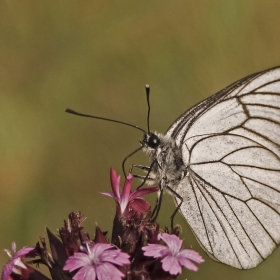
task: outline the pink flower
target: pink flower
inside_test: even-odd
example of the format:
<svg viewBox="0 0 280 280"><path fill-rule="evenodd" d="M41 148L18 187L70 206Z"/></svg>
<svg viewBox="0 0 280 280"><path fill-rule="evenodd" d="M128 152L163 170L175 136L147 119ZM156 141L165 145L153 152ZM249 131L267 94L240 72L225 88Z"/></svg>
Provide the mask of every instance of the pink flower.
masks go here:
<svg viewBox="0 0 280 280"><path fill-rule="evenodd" d="M193 261L199 263L204 262L203 258L196 251L189 249L182 249L182 241L175 235L170 235L166 233L161 233L158 237L164 241L167 246L162 245L158 244L148 244L148 246L143 247L144 255L156 258L161 258L162 266L163 270L170 273L171 275L175 275L182 272L181 266L183 266L190 270L197 271L198 269L193 263Z"/></svg>
<svg viewBox="0 0 280 280"><path fill-rule="evenodd" d="M77 280L95 280L96 278L100 280L111 279L120 280L125 275L114 265L122 266L130 263L129 259L129 255L118 250L111 250L113 246L109 244L100 243L96 243L91 246L87 245L87 249L85 253L75 253L73 256L69 257L63 269L71 272L79 268L79 270L72 279Z"/></svg>
<svg viewBox="0 0 280 280"><path fill-rule="evenodd" d="M9 276L13 273L21 275L23 269L28 269L24 262L22 260L23 258L28 257L34 257L37 255L34 249L34 247L25 247L16 252L16 243L12 241L12 249L14 253L14 255L13 256L11 251L6 249L4 250L8 255L11 259L6 265L3 270L2 273L2 280L4 280L13 279Z"/></svg>
<svg viewBox="0 0 280 280"><path fill-rule="evenodd" d="M110 172L111 180L111 184L113 193L101 193L104 195L111 197L115 199L117 203L117 216L124 216L128 214L132 210L139 213L142 213L149 210L151 206L148 202L144 200L141 196L146 195L150 193L158 191L158 187L142 187L131 192L132 185L133 181L133 177L130 173L127 177L124 184L123 190L120 189L120 176L117 176L115 169L111 169Z"/></svg>

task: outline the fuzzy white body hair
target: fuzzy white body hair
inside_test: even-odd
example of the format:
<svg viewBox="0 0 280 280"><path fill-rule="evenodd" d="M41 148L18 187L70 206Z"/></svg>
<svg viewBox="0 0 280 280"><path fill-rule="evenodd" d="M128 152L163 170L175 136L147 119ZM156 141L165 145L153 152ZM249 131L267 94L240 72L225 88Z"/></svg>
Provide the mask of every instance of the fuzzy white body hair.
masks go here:
<svg viewBox="0 0 280 280"><path fill-rule="evenodd" d="M151 162L151 163L155 161L149 174L149 180L147 180L147 184L158 184L162 188L166 190L166 187L170 187L171 189L175 191L179 183L187 174L187 168L183 162L181 150L178 147L173 139L168 136L160 134L155 132L154 134L159 138L160 142L157 148L152 148L147 145L144 145L143 150L148 156Z"/></svg>

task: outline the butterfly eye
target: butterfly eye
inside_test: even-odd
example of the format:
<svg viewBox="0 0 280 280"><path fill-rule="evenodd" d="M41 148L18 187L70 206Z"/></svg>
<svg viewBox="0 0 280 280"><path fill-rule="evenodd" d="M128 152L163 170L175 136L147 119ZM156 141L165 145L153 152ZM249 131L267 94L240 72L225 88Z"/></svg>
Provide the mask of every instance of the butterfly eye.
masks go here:
<svg viewBox="0 0 280 280"><path fill-rule="evenodd" d="M152 148L157 148L159 146L160 142L159 138L154 134L150 134L150 137L148 138L147 145Z"/></svg>

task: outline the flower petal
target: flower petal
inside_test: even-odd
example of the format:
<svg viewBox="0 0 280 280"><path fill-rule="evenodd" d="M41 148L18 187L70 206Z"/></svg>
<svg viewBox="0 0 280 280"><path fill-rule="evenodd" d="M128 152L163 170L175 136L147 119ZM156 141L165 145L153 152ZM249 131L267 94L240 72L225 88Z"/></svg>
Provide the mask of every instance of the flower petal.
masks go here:
<svg viewBox="0 0 280 280"><path fill-rule="evenodd" d="M95 244L89 247L90 253L89 251L89 256L91 260L91 262L95 262L93 263L98 264L101 260L103 252L109 249L114 248L111 244L105 243L95 243ZM109 251L111 251L110 249Z"/></svg>
<svg viewBox="0 0 280 280"><path fill-rule="evenodd" d="M133 178L134 177L130 174L129 174L126 179L125 181L123 190L121 194L121 207L122 213L124 212L130 200L130 194L132 186Z"/></svg>
<svg viewBox="0 0 280 280"><path fill-rule="evenodd" d="M91 261L88 255L84 253L75 253L74 255L68 258L64 267L63 266L63 270L69 270L70 272L84 266L91 265Z"/></svg>
<svg viewBox="0 0 280 280"><path fill-rule="evenodd" d="M26 266L22 261L20 257L16 258L14 258L14 266L17 266L15 267L26 269L27 267Z"/></svg>
<svg viewBox="0 0 280 280"><path fill-rule="evenodd" d="M142 248L143 251L145 256L149 256L151 257L158 258L158 257L162 258L170 254L171 256L171 253L167 247L159 244L147 244L147 246L143 247Z"/></svg>
<svg viewBox="0 0 280 280"><path fill-rule="evenodd" d="M151 207L151 205L145 200L141 198L137 198L135 199L129 203L130 207L131 208L135 211L139 213L142 213L148 211Z"/></svg>
<svg viewBox="0 0 280 280"><path fill-rule="evenodd" d="M181 266L178 261L177 258L171 255L167 256L161 260L162 264L162 267L164 271L168 272L172 275L175 275L182 272Z"/></svg>
<svg viewBox="0 0 280 280"><path fill-rule="evenodd" d="M197 271L198 269L198 267L188 259L186 258L178 258L179 263L186 268L193 271Z"/></svg>
<svg viewBox="0 0 280 280"><path fill-rule="evenodd" d="M185 249L181 250L178 254L178 257L182 258L180 257L186 258L192 261L194 261L198 263L200 263L204 262L204 260L201 255L197 252L193 250L189 249Z"/></svg>
<svg viewBox="0 0 280 280"><path fill-rule="evenodd" d="M96 278L96 270L94 266L90 265L82 267L78 272L77 272L73 278L73 280L95 280Z"/></svg>
<svg viewBox="0 0 280 280"><path fill-rule="evenodd" d="M124 195L129 196L131 191L133 180L133 176L130 174L129 174L126 179L125 181L123 190L122 195Z"/></svg>
<svg viewBox="0 0 280 280"><path fill-rule="evenodd" d="M14 256L14 258L15 258L22 257L20 258L29 257L35 257L37 254L34 247L23 247L23 248L16 252Z"/></svg>
<svg viewBox="0 0 280 280"><path fill-rule="evenodd" d="M160 189L159 188L155 186L151 186L153 187L142 187L138 189L137 189L131 193L130 198L130 200L132 200L138 197L140 197L151 193L156 192Z"/></svg>
<svg viewBox="0 0 280 280"><path fill-rule="evenodd" d="M173 254L174 255L176 255L180 251L182 244L182 240L179 239L179 237L173 234L172 235L165 233L161 233L159 236L166 244L169 248Z"/></svg>
<svg viewBox="0 0 280 280"><path fill-rule="evenodd" d="M14 261L12 260L10 260L5 266L2 272L1 279L4 280L8 280L13 270L14 265Z"/></svg>
<svg viewBox="0 0 280 280"><path fill-rule="evenodd" d="M107 243L108 244L100 243L95 243L95 244L90 246L91 252L95 254L98 254L98 256L104 251L112 248L116 248L112 245Z"/></svg>
<svg viewBox="0 0 280 280"><path fill-rule="evenodd" d="M96 267L96 271L97 279L100 280L109 280L107 279L121 280L121 278L125 275L119 271L115 266L109 263L103 263L97 266Z"/></svg>
<svg viewBox="0 0 280 280"><path fill-rule="evenodd" d="M114 260L114 264L121 266L128 264L130 264L130 257L127 253L121 252L120 252L117 258Z"/></svg>
<svg viewBox="0 0 280 280"><path fill-rule="evenodd" d="M118 265L122 266L126 264L130 264L129 258L131 257L126 253L124 253L119 250L105 250L100 257L100 261L105 262L109 262Z"/></svg>
<svg viewBox="0 0 280 280"><path fill-rule="evenodd" d="M117 199L120 200L120 176L117 176L117 175L116 171L112 168L111 167L110 172L111 186L114 194Z"/></svg>

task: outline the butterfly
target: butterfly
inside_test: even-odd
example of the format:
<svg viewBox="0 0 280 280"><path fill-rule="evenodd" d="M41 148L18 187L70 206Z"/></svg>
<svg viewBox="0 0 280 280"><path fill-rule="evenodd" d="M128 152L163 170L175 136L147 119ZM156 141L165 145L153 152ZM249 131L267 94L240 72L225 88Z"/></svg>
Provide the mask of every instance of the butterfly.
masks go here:
<svg viewBox="0 0 280 280"><path fill-rule="evenodd" d="M275 67L246 77L234 83L191 108L178 118L170 127L165 134L145 132L140 148L147 154L151 162L150 168L139 165L133 165L148 172L146 176L136 176L148 183L160 185L161 190L166 190L173 195L175 205L193 232L201 246L213 260L241 269L249 269L255 267L270 255L280 242L280 67Z"/></svg>
<svg viewBox="0 0 280 280"><path fill-rule="evenodd" d="M280 242L280 66L268 70L253 74L234 83L188 110L173 123L165 135L149 133L144 136L143 149L155 163L151 169L148 178L151 183L160 183L165 188L170 188L173 194L175 205L180 206L178 209L192 230L201 246L212 259L240 269L247 269L255 267L270 255Z"/></svg>

